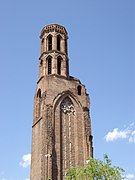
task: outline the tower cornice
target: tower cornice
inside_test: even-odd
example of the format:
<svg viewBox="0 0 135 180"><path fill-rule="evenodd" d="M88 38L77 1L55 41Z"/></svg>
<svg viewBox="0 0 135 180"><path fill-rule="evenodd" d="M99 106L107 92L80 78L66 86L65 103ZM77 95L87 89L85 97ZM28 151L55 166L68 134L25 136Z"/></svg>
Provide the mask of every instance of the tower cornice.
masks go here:
<svg viewBox="0 0 135 180"><path fill-rule="evenodd" d="M45 33L46 33L55 32L53 31L66 35L67 40L68 39L68 35L66 30L65 27L62 26L57 24L50 24L48 25L47 25L42 29L40 34L40 38L42 38Z"/></svg>
<svg viewBox="0 0 135 180"><path fill-rule="evenodd" d="M54 53L61 55L67 56L66 57L68 60L68 55L66 53L57 51L58 50L50 50L52 51L44 52L40 55L39 60L41 60L43 56L49 54L47 55Z"/></svg>

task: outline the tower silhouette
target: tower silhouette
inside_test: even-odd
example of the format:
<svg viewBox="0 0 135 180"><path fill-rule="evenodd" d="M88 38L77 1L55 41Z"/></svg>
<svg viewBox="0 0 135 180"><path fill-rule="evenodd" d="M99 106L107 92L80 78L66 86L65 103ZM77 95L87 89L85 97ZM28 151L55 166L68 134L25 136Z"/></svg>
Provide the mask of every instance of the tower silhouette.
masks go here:
<svg viewBox="0 0 135 180"><path fill-rule="evenodd" d="M84 166L88 157L93 155L91 125L89 109L90 103L89 96L86 92L85 86L81 84L80 80L69 75L68 45L67 46L68 35L66 30L64 27L57 24L51 24L44 27L41 32L40 37L40 44L39 72L36 90L34 100L34 115L32 129L32 146L31 165L31 169L30 180L48 180L49 178L53 180L64 180L66 173L66 169L76 166Z"/></svg>

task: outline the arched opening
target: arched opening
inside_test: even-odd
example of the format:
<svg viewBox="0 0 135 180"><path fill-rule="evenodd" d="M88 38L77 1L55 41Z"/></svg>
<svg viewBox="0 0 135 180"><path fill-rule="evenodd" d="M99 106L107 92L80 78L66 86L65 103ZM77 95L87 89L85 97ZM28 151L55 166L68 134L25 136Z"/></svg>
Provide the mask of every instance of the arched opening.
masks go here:
<svg viewBox="0 0 135 180"><path fill-rule="evenodd" d="M57 59L57 71L58 75L61 75L61 64L62 58L59 56Z"/></svg>
<svg viewBox="0 0 135 180"><path fill-rule="evenodd" d="M82 95L81 94L82 87L79 85L78 84L77 91L78 91L78 95Z"/></svg>
<svg viewBox="0 0 135 180"><path fill-rule="evenodd" d="M52 57L50 55L47 59L48 69L48 75L51 74L52 74Z"/></svg>
<svg viewBox="0 0 135 180"><path fill-rule="evenodd" d="M84 145L83 140L84 142L83 133L83 128L79 128L83 126L84 122L82 120L82 112L83 114L82 108L80 103L76 98L70 91L66 91L64 95L57 97L54 102L54 123L54 129L55 139L54 143L55 143L54 147L55 157L53 163L53 180L57 176L56 172L60 171L59 176L60 176L64 179L66 175L66 169L67 169L73 166L74 167L78 162L78 165L83 166L84 164ZM57 159L60 162L62 163L57 163ZM60 147L60 151L58 148L56 147ZM78 153L77 155L78 149L80 153Z"/></svg>
<svg viewBox="0 0 135 180"><path fill-rule="evenodd" d="M60 138L59 136L60 142L60 162L62 162L60 165L60 174L62 178L63 174L65 178L66 173L66 169L69 168L71 167L69 166L74 166L75 148L74 144L75 144L74 132L75 124L75 117L76 119L75 112L75 108L73 103L70 97L65 97L60 104ZM57 126L57 124L55 128L59 128Z"/></svg>
<svg viewBox="0 0 135 180"><path fill-rule="evenodd" d="M48 51L52 50L52 35L49 35L48 38Z"/></svg>
<svg viewBox="0 0 135 180"><path fill-rule="evenodd" d="M38 89L37 93L37 97L36 110L36 117L38 118L40 116L41 106L41 89Z"/></svg>
<svg viewBox="0 0 135 180"><path fill-rule="evenodd" d="M61 44L60 46L61 42L61 36L59 34L57 37L57 50L60 51L61 49Z"/></svg>
<svg viewBox="0 0 135 180"><path fill-rule="evenodd" d="M41 96L41 89L38 89L37 95L37 99L38 97L40 100Z"/></svg>

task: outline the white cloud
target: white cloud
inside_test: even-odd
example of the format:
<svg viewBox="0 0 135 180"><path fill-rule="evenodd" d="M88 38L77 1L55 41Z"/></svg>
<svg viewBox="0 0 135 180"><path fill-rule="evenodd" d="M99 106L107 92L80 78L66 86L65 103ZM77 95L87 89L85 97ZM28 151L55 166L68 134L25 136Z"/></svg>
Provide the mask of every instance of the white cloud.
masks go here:
<svg viewBox="0 0 135 180"><path fill-rule="evenodd" d="M131 123L128 127L123 130L121 130L117 128L113 129L112 131L107 133L105 137L105 139L107 142L112 141L114 141L118 139L128 139L129 142L134 143L135 143L135 130L133 129L134 127L134 123Z"/></svg>
<svg viewBox="0 0 135 180"><path fill-rule="evenodd" d="M25 178L25 180L31 180L29 178Z"/></svg>
<svg viewBox="0 0 135 180"><path fill-rule="evenodd" d="M24 168L28 167L30 165L31 161L31 154L25 154L27 155L23 155L22 160L19 164L21 165L19 166L22 166ZM26 180L27 180L27 179L26 178Z"/></svg>
<svg viewBox="0 0 135 180"><path fill-rule="evenodd" d="M127 180L133 179L131 180L135 179L135 175L133 174L129 174L126 176Z"/></svg>
<svg viewBox="0 0 135 180"><path fill-rule="evenodd" d="M109 141L113 141L119 139L123 139L127 138L127 137L129 133L129 131L127 130L122 130L124 131L117 129L119 128L115 128L112 132L108 132L106 136L105 137L106 141L108 142Z"/></svg>
<svg viewBox="0 0 135 180"><path fill-rule="evenodd" d="M7 180L4 178L2 178L2 180Z"/></svg>
<svg viewBox="0 0 135 180"><path fill-rule="evenodd" d="M131 137L129 138L129 142L134 142L135 144L135 130L131 133Z"/></svg>

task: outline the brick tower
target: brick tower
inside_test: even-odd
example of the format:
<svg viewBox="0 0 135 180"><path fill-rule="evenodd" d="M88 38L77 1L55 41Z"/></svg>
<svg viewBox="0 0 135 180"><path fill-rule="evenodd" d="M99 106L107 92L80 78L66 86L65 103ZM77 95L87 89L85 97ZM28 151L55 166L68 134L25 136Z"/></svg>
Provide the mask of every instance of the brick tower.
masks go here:
<svg viewBox="0 0 135 180"><path fill-rule="evenodd" d="M34 101L34 115L32 129L32 146L31 167L31 171L30 180L48 180L49 178L53 180L65 180L66 169L75 166L82 166L85 164L88 157L93 155L91 125L89 111L89 104L90 106L89 96L86 92L85 86L81 84L80 80L73 77L69 75L69 71L68 52L67 45L68 35L66 29L62 26L56 24L52 24L44 27L41 32L40 37L41 46L39 62L39 73Z"/></svg>

